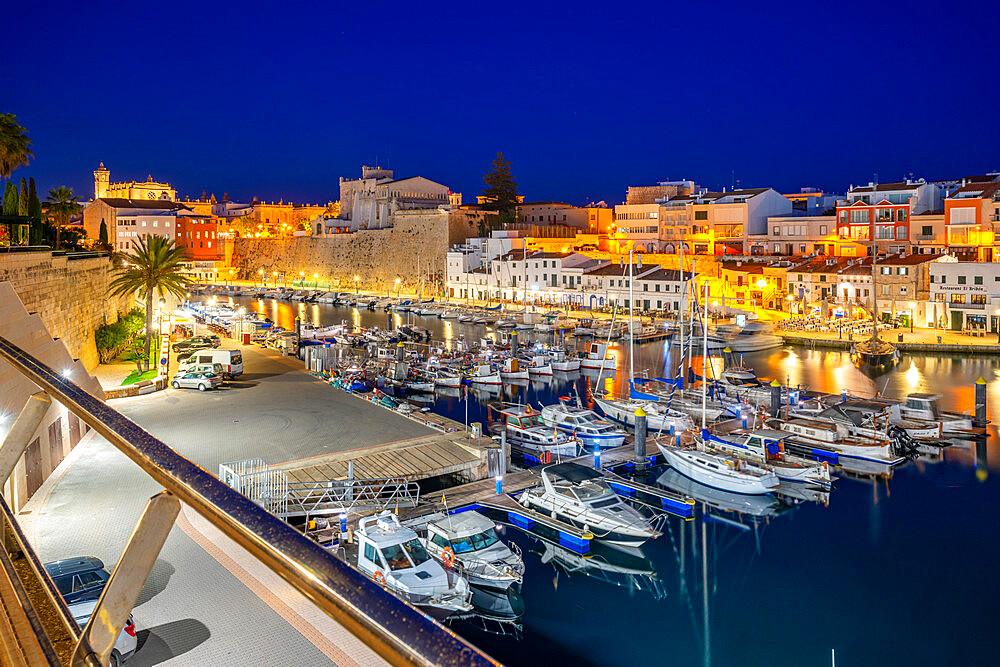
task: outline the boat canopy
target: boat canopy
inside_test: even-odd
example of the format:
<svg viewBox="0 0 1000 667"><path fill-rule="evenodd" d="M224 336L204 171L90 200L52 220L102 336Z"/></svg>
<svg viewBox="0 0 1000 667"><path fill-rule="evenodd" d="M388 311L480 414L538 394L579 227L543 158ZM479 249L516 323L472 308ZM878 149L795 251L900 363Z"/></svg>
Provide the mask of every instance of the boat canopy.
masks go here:
<svg viewBox="0 0 1000 667"><path fill-rule="evenodd" d="M604 478L603 474L591 468L572 462L567 462L547 466L541 472L548 476L563 479L572 483L578 483L593 479Z"/></svg>

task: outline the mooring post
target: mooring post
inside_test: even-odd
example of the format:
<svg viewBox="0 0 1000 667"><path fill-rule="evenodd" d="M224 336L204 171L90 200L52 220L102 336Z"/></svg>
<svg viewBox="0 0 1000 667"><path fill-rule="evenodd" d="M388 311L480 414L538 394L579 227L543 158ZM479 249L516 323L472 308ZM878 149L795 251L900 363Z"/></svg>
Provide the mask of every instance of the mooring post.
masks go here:
<svg viewBox="0 0 1000 667"><path fill-rule="evenodd" d="M396 361L403 361L405 356L405 348L403 342L398 342L396 350Z"/></svg>
<svg viewBox="0 0 1000 667"><path fill-rule="evenodd" d="M511 333L510 340L510 347L512 352L517 352L519 345L519 336L516 330Z"/></svg>
<svg viewBox="0 0 1000 667"><path fill-rule="evenodd" d="M987 402L986 393L987 385L986 381L983 377L979 377L975 382L975 421L974 425L977 427L985 427L988 423L986 410L987 406Z"/></svg>
<svg viewBox="0 0 1000 667"><path fill-rule="evenodd" d="M595 470L599 470L601 467L601 459L600 444L595 442L594 449L594 466Z"/></svg>
<svg viewBox="0 0 1000 667"><path fill-rule="evenodd" d="M775 379L770 384L770 407L772 416L777 417L779 413L782 402L781 397L781 383Z"/></svg>
<svg viewBox="0 0 1000 667"><path fill-rule="evenodd" d="M646 413L641 406L634 412L635 421L634 456L636 469L642 470L645 468L646 456L647 420Z"/></svg>
<svg viewBox="0 0 1000 667"><path fill-rule="evenodd" d="M502 495L503 491L503 476L499 474L495 476L496 486L496 495Z"/></svg>

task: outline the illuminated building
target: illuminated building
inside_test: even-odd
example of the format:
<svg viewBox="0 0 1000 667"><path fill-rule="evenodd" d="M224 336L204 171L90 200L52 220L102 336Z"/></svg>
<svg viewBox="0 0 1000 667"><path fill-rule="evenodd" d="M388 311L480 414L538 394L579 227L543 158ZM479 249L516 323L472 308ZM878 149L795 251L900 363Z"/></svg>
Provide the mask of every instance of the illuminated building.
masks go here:
<svg viewBox="0 0 1000 667"><path fill-rule="evenodd" d="M377 229L391 226L390 215L399 210L428 209L451 206L453 192L448 187L420 176L396 179L392 170L376 167L363 166L361 179L350 179L340 178L340 218L349 220L352 230L363 229Z"/></svg>
<svg viewBox="0 0 1000 667"><path fill-rule="evenodd" d="M995 180L990 182L975 182L962 186L944 201L944 217L949 253L955 255L959 260L971 261L992 262L1000 259L995 250L995 229L1000 223L1000 183Z"/></svg>
<svg viewBox="0 0 1000 667"><path fill-rule="evenodd" d="M94 200L105 198L116 198L120 199L174 201L176 200L176 190L166 183L154 182L151 175L147 176L147 181L143 182L132 181L115 183L110 183L110 173L101 161L98 169L94 171Z"/></svg>
<svg viewBox="0 0 1000 667"><path fill-rule="evenodd" d="M913 216L929 211L940 210L943 187L937 183L928 183L924 179L908 180L901 182L878 184L874 183L849 189L847 199L837 204L837 223L838 233L841 238L860 242L875 241L878 251L891 253L910 252L910 223Z"/></svg>
<svg viewBox="0 0 1000 667"><path fill-rule="evenodd" d="M929 265L930 279L930 308L939 325L956 331L971 330L996 332L1000 315L1000 262L961 262L953 257L945 256Z"/></svg>

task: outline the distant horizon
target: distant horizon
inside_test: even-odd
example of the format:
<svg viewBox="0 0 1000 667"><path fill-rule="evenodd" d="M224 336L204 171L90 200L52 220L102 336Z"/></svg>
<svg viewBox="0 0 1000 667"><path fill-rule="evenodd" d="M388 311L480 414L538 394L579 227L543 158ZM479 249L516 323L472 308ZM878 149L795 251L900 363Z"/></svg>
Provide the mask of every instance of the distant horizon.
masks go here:
<svg viewBox="0 0 1000 667"><path fill-rule="evenodd" d="M6 51L19 57L0 72L4 112L16 114L31 136L36 159L13 177L34 176L40 191L66 184L85 200L92 196L92 172L103 160L115 182L152 178L170 183L183 196L228 192L232 200L336 201L339 177L359 177L362 164L387 166L401 176L423 175L474 201L497 150L505 153L522 194L532 200L621 203L627 187L688 178L709 189L767 187L789 194L807 186L841 194L852 184L913 178L951 179L1000 169L1000 140L991 113L1000 106L1000 87L989 85L996 58L992 29L1000 20L1000 3L979 3L970 11L943 12L932 2L818 5L722 2L709 15L689 5L641 2L598 9L512 2L496 5L352 6L276 9L272 4L249 0L233 10L178 0L168 6L147 3L116 12L74 3L19 3L7 9ZM892 26L892 39L865 29L861 26Z"/></svg>

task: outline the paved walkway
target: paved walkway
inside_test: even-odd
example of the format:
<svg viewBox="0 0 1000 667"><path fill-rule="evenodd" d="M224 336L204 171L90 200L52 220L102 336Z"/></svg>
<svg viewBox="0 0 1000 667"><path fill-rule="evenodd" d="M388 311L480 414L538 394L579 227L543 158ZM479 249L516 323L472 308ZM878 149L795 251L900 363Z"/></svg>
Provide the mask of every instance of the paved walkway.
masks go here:
<svg viewBox="0 0 1000 667"><path fill-rule="evenodd" d="M948 330L924 328L917 327L911 332L909 328L880 329L882 338L891 342L897 342L898 336L902 333L904 343L923 344L937 344L940 335L942 345L979 346L991 347L998 345L998 338L996 333L988 333L983 336L975 336ZM846 332L841 339L837 332L824 332L789 330L782 329L778 332L783 335L819 340L839 340L848 341ZM855 336L855 340L859 340L863 337Z"/></svg>
<svg viewBox="0 0 1000 667"><path fill-rule="evenodd" d="M170 534L134 611L142 645L128 665L261 665L376 664L379 659L247 555L187 510ZM329 391L301 370L301 363L258 348L244 349L246 373L227 389L204 393L193 390L171 390L113 402L116 408L205 469L214 473L219 463L255 457L277 462L431 434L431 430L342 392ZM80 555L96 555L112 569L145 504L160 488L126 457L93 433L72 452L19 516L43 561Z"/></svg>

